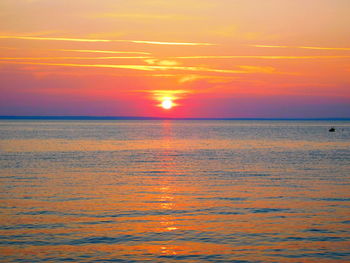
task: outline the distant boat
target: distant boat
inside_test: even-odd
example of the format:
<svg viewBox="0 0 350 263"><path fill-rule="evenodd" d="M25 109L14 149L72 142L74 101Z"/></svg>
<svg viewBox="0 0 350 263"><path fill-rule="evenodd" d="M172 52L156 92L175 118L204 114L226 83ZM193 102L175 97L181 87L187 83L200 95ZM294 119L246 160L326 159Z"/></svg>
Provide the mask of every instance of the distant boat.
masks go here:
<svg viewBox="0 0 350 263"><path fill-rule="evenodd" d="M333 127L329 129L329 132L335 132L335 128Z"/></svg>

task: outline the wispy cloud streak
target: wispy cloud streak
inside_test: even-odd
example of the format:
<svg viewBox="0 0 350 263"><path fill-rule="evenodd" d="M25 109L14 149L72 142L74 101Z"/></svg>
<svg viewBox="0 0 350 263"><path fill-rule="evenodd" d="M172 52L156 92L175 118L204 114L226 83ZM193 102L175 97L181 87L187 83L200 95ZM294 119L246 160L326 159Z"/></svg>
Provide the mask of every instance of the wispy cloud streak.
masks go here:
<svg viewBox="0 0 350 263"><path fill-rule="evenodd" d="M35 65L50 66L76 67L87 67L100 68L129 69L136 70L151 71L164 70L185 71L202 72L221 73L244 74L251 73L250 71L244 70L219 69L215 69L202 67L188 67L172 66L168 66L134 65L124 65L102 64L84 64L62 63L50 63L32 62L28 62L0 61L0 63L23 64Z"/></svg>
<svg viewBox="0 0 350 263"><path fill-rule="evenodd" d="M91 17L102 18L120 18L139 19L144 20L144 19L148 20L149 19L172 19L181 20L185 19L188 20L193 19L193 16L189 16L173 14L152 14L134 13L104 13L100 14L94 15Z"/></svg>
<svg viewBox="0 0 350 263"><path fill-rule="evenodd" d="M32 40L40 40L57 41L61 41L80 42L113 42L112 40L100 39L95 39L77 38L71 38L53 37L41 37L23 36L0 36L0 39L13 39Z"/></svg>
<svg viewBox="0 0 350 263"><path fill-rule="evenodd" d="M297 48L307 49L320 50L350 50L350 48L344 48L328 47L312 47L302 46Z"/></svg>
<svg viewBox="0 0 350 263"><path fill-rule="evenodd" d="M126 40L124 41L135 43L146 44L163 45L175 45L192 46L211 46L216 44L206 43L199 43L183 42L184 43L178 42L168 42L150 41L146 41L130 40Z"/></svg>
<svg viewBox="0 0 350 263"><path fill-rule="evenodd" d="M99 50L86 50L68 49L56 49L54 50L61 51L73 52L88 53L96 53L113 54L136 54L145 55L149 55L152 53L148 52L130 51L117 51Z"/></svg>
<svg viewBox="0 0 350 263"><path fill-rule="evenodd" d="M0 36L0 39L13 39L32 40L36 40L57 41L61 41L82 42L121 42L134 43L141 44L162 45L170 45L191 46L210 46L215 44L207 43L183 42L171 42L155 41L133 40L120 40L98 39L76 38L53 37L45 37L23 36Z"/></svg>
<svg viewBox="0 0 350 263"><path fill-rule="evenodd" d="M69 59L82 60L99 60L106 59L104 60L113 59L148 59L151 57L145 56L125 56L121 57L115 56L111 56L113 57L0 57L0 60L64 60Z"/></svg>
<svg viewBox="0 0 350 263"><path fill-rule="evenodd" d="M346 48L330 47L324 47L306 46L290 46L272 45L249 45L253 47L264 48L292 48L303 49L320 50L340 50L344 51L346 50L350 50L350 48Z"/></svg>
<svg viewBox="0 0 350 263"><path fill-rule="evenodd" d="M248 56L243 55L223 56L207 56L203 55L205 56L191 56L175 57L172 58L176 59L229 59L238 58L257 59L323 59L342 58L350 58L350 56L274 56L254 55L246 55Z"/></svg>

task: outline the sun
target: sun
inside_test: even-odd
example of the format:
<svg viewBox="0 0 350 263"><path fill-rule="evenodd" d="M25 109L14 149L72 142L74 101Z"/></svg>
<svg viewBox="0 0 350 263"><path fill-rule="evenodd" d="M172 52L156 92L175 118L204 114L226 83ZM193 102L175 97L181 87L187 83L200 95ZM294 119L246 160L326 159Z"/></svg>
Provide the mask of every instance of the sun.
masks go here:
<svg viewBox="0 0 350 263"><path fill-rule="evenodd" d="M151 98L158 102L154 105L158 107L159 107L166 111L169 111L173 109L183 105L177 102L180 100L184 98L186 93L190 93L190 91L184 90L153 90L151 91L146 91L154 94Z"/></svg>
<svg viewBox="0 0 350 263"><path fill-rule="evenodd" d="M167 110L171 109L174 105L174 104L170 99L166 99L162 101L161 106L162 108Z"/></svg>

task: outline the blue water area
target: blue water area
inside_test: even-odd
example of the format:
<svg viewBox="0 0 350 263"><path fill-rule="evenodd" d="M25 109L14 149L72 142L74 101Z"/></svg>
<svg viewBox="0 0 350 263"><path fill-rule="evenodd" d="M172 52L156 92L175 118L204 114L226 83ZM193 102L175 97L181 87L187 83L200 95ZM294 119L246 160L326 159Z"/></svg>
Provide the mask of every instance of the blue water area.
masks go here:
<svg viewBox="0 0 350 263"><path fill-rule="evenodd" d="M0 262L350 262L350 121L342 120L305 121L291 120L194 120L55 119L0 120ZM336 127L336 132L329 133L329 127Z"/></svg>

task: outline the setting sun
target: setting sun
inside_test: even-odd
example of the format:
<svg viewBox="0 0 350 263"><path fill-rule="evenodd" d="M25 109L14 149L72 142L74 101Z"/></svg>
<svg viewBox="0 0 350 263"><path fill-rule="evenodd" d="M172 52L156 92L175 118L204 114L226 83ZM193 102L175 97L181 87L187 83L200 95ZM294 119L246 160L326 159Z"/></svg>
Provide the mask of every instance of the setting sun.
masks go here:
<svg viewBox="0 0 350 263"><path fill-rule="evenodd" d="M161 105L163 109L167 109L167 110L172 108L174 104L173 103L170 99L166 99L162 101Z"/></svg>
<svg viewBox="0 0 350 263"><path fill-rule="evenodd" d="M187 97L187 95L191 93L191 91L179 89L180 90L158 90L144 91L142 92L147 92L153 94L149 97L157 102L157 104L153 104L156 106L163 109L164 110L169 110L175 107L180 106L183 104L178 101L180 101L186 97Z"/></svg>

